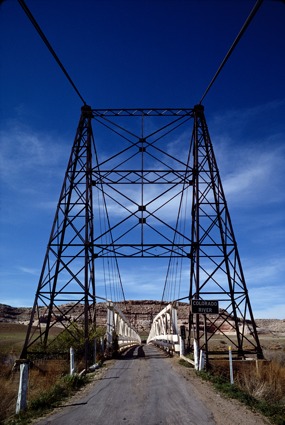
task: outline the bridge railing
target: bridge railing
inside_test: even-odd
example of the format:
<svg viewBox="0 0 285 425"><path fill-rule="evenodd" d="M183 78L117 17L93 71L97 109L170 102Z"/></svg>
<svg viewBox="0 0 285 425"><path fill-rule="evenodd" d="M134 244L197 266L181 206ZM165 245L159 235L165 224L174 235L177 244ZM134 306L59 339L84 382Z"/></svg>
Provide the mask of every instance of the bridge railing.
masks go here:
<svg viewBox="0 0 285 425"><path fill-rule="evenodd" d="M111 302L107 302L107 330L106 332L107 348L111 349L114 346L115 338L119 349L128 346L136 345L141 344L141 339L137 332L136 332L120 309L119 309Z"/></svg>
<svg viewBox="0 0 285 425"><path fill-rule="evenodd" d="M178 334L177 315L177 304L168 304L164 309L157 314L153 320L152 326L147 340L147 344L152 343L156 345L171 350L169 351L180 352L180 339Z"/></svg>

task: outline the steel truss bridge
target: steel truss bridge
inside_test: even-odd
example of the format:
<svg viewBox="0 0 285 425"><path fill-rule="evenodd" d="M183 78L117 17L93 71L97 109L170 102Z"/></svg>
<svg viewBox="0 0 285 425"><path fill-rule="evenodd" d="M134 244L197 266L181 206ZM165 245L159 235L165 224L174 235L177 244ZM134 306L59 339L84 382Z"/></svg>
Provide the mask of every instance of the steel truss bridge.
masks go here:
<svg viewBox="0 0 285 425"><path fill-rule="evenodd" d="M87 341L90 330L96 327L96 307L101 295L99 291L105 263L113 261L119 283L117 287L124 294L119 265L120 261L154 260L152 268L158 267L158 259L168 263L182 261L181 285L184 289L184 301L201 300L219 300L220 312L215 317L193 313L189 307L188 334L188 349L193 350L194 340L197 346L210 354L209 342L216 333L224 334L223 327L230 323L236 335L227 337L237 355L243 358L247 354L263 358L232 224L202 104L190 108L93 109L88 106L83 106L57 206L37 289L31 318L21 357L26 358L36 345L48 346L51 342L49 337L51 328L60 324L63 328L72 333L71 323L82 323L84 335ZM164 333L162 318L168 315L164 314L153 323L152 339L164 341L163 335L178 335L177 322ZM163 293L165 301L173 301L179 297L179 293L171 290L171 284L167 278ZM121 332L122 341L126 336L122 322L117 326L114 320L108 319L114 331ZM172 299L166 300L167 292L173 294ZM68 308L62 309L62 303L69 303ZM177 336L169 339L177 343ZM170 269L169 265L166 269L167 276ZM249 325L251 334L246 333Z"/></svg>

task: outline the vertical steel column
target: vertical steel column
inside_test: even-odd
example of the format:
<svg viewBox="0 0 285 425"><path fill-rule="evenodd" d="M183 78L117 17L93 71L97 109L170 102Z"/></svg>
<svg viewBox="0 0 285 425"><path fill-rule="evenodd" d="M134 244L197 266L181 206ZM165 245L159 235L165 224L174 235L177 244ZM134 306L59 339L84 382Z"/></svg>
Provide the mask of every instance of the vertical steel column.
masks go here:
<svg viewBox="0 0 285 425"><path fill-rule="evenodd" d="M193 138L194 142L193 161L193 193L192 216L192 248L191 252L190 299L218 300L223 309L215 319L205 314L204 321L204 330L200 329L200 321L199 314L195 314L195 321L190 314L190 325L193 329L198 348L205 350L207 355L210 340L213 334L217 331L227 336L223 331L223 325L232 326L237 340L233 342L235 352L239 357L243 357L248 349L254 351L258 358L262 358L263 356L249 299L248 293L232 224L215 157L204 114L204 107L197 104L194 108L194 121ZM252 325L251 338L246 334L246 328L249 321ZM212 332L207 332L207 323L212 327Z"/></svg>
<svg viewBox="0 0 285 425"><path fill-rule="evenodd" d="M76 330L70 325L75 322L82 324L85 341L85 361L88 357L88 346L89 322L94 323L95 311L95 289L93 239L92 169L92 133L91 120L93 116L91 106L82 106L81 115L74 142L65 175L45 256L26 337L21 357L26 359L29 348L36 343L40 343L44 350L49 343L48 339L50 330L58 321L76 338ZM69 303L72 302L65 311L62 307L62 303ZM32 332L32 327L36 327L38 332ZM89 318L92 309L92 314Z"/></svg>
<svg viewBox="0 0 285 425"><path fill-rule="evenodd" d="M192 137L193 149L193 184L192 207L191 217L192 215L191 248L191 252L190 256L191 260L190 273L190 290L189 299L199 299L200 265L199 247L200 239L200 217L199 210L200 206L199 195L199 134L199 128L196 111L194 108L194 120ZM192 324L193 330L193 337L196 342L196 348L200 350L200 322L199 313L194 316L191 311L189 319L189 340L191 337L190 329Z"/></svg>
<svg viewBox="0 0 285 425"><path fill-rule="evenodd" d="M93 298L93 304L92 308L95 313L95 284L94 261L94 257L93 242L94 238L93 225L93 207L92 184L92 128L91 121L93 116L91 107L85 106L82 109L82 115L84 116L87 133L86 136L86 169L85 192L85 242L84 240L85 252L84 279L84 290L85 294L84 301L84 328L85 350L85 369L88 370L89 348L89 323L94 324L95 322L95 314L90 317L89 316L90 312L89 299L90 287Z"/></svg>

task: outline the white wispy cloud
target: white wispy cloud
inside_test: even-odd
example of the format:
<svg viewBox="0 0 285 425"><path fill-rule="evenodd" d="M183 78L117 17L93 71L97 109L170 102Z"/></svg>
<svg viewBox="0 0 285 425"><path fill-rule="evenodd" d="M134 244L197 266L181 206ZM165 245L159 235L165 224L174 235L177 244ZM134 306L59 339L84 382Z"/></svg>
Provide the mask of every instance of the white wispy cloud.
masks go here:
<svg viewBox="0 0 285 425"><path fill-rule="evenodd" d="M281 253L280 253L274 257L268 257L266 262L260 260L260 258L254 261L254 253L251 254L253 258L249 258L245 259L244 263L244 267L246 270L246 276L251 285L262 287L266 287L270 284L272 288L277 284L284 288L285 293L285 287L284 283L285 279L285 265L284 258Z"/></svg>
<svg viewBox="0 0 285 425"><path fill-rule="evenodd" d="M256 318L272 318L285 319L285 301L284 303L285 296L284 285L283 285L273 287L271 286L265 286L251 289L250 294L251 303L253 308L254 316Z"/></svg>
<svg viewBox="0 0 285 425"><path fill-rule="evenodd" d="M281 99L265 103L258 104L248 107L244 107L237 109L233 109L225 110L221 113L217 113L213 115L208 123L211 130L211 134L221 135L227 133L234 134L238 138L242 135L243 140L247 140L251 133L247 136L247 132L250 124L251 128L254 122L259 122L260 127L264 121L264 117L277 111L285 106L285 99ZM271 126L269 129L271 133L275 131L275 127ZM284 129L284 122L283 124L283 131ZM277 134L279 131L277 128Z"/></svg>
<svg viewBox="0 0 285 425"><path fill-rule="evenodd" d="M264 119L264 115L273 109L280 107L280 102L273 102L246 109L229 111L219 115L215 115L211 121L211 135L219 166L226 195L232 203L245 202L247 201L251 203L266 202L278 203L285 200L285 193L280 189L285 176L285 126L276 128L272 124L272 127L260 130L253 136L250 131L247 131L247 127L255 122L257 129L262 126Z"/></svg>
<svg viewBox="0 0 285 425"><path fill-rule="evenodd" d="M28 127L23 125L19 122L10 122L0 132L0 175L2 183L11 187L18 192L27 192L35 190L39 190L39 182L41 187L47 187L49 183L63 174L62 169L63 165L67 160L66 150L62 139L46 134L39 133Z"/></svg>
<svg viewBox="0 0 285 425"><path fill-rule="evenodd" d="M20 265L19 270L20 272L31 275L35 276L39 276L40 270L35 268L27 267L21 267Z"/></svg>
<svg viewBox="0 0 285 425"><path fill-rule="evenodd" d="M283 179L283 175L285 167L285 150L283 146L278 146L272 149L269 142L265 149L261 149L256 146L250 149L246 148L234 153L235 156L232 170L227 170L223 183L226 195L233 202L247 201L251 202L264 202L265 198L267 203L274 203L284 199L284 192L280 190L280 185ZM228 152L228 156L233 155L233 153Z"/></svg>

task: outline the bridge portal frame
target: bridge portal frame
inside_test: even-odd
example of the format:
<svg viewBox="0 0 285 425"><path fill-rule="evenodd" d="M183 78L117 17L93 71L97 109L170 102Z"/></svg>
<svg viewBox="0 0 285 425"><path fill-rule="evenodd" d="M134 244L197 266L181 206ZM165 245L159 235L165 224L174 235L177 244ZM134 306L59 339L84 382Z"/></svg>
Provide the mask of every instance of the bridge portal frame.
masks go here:
<svg viewBox="0 0 285 425"><path fill-rule="evenodd" d="M231 323L236 335L236 341L228 338L240 357L249 352L263 358L260 345L227 205L202 105L197 105L193 108L178 108L94 109L88 106L82 107L81 116L65 176L39 281L27 334L21 357L25 358L35 343L40 342L46 347L49 343L49 330L59 322L71 335L73 322L83 323L86 346L90 329L96 326L95 262L100 258L187 258L190 270L189 300L214 298L228 304L229 314L225 308L215 319L204 316L204 326L201 331L200 316L189 313L189 346L195 338L201 349L208 351L211 338L217 331L225 335L220 323ZM190 188L192 189L191 234L180 234L183 240L177 243L175 239L180 230L158 217L157 210ZM95 190L101 193L105 202L106 195L105 188L113 190L113 195L108 195L110 199L128 212L127 218L109 226L108 230L94 236L94 207L93 194ZM158 140L169 135L172 131L193 120L192 143L192 157L189 153L185 161L156 146ZM91 120L98 122L113 134L127 141L130 146L114 153L111 157L99 162L96 151ZM140 230L139 243L122 241L124 232L115 237L113 233L128 219L135 219ZM147 241L144 234L149 219L156 220L173 234L169 237L158 232L160 241ZM133 150L129 157L140 155L140 168L122 167L126 161L118 161L116 166L112 166L113 160ZM141 118L141 134L114 123L114 119ZM171 120L145 135L145 120L149 117L162 118ZM120 189L131 185L138 185L141 189L140 201L134 201ZM164 189L150 201L146 202L144 196L146 186L158 185ZM146 167L147 154L157 161L158 167ZM72 294L74 302L65 311L61 309L60 302L68 302ZM250 321L252 325L251 338L246 336L246 327ZM123 206L126 201L133 202L135 209L131 210ZM150 204L163 203L151 211ZM108 242L102 243L102 237L109 237ZM223 282L219 283L219 274L223 274ZM170 196L168 202L164 199L166 195ZM207 271L209 263L212 267ZM86 360L88 355L86 347Z"/></svg>

